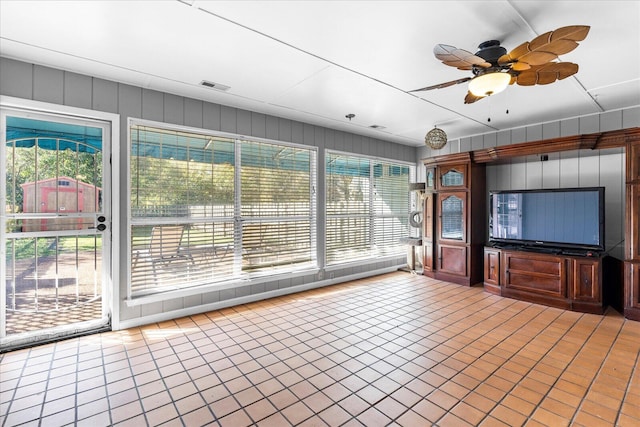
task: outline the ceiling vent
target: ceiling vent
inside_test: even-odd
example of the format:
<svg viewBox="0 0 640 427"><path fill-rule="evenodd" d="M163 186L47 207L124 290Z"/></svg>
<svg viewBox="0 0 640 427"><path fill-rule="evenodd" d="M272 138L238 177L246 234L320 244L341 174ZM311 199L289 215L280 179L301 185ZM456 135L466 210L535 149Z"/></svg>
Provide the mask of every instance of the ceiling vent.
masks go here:
<svg viewBox="0 0 640 427"><path fill-rule="evenodd" d="M369 128L380 130L384 129L387 127L380 125L374 125L376 124L369 126Z"/></svg>
<svg viewBox="0 0 640 427"><path fill-rule="evenodd" d="M227 91L231 88L228 86L213 82L204 80L200 82L200 85L208 88L215 89L221 91Z"/></svg>

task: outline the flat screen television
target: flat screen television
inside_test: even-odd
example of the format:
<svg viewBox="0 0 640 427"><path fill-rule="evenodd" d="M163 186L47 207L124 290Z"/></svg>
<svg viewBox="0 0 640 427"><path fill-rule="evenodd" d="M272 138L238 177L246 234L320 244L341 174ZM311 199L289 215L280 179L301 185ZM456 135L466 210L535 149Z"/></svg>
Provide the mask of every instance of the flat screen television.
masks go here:
<svg viewBox="0 0 640 427"><path fill-rule="evenodd" d="M519 246L525 249L533 249L599 251L605 251L605 230L604 187L590 187L588 188L576 188L527 190L491 191L490 197L489 242L498 246Z"/></svg>

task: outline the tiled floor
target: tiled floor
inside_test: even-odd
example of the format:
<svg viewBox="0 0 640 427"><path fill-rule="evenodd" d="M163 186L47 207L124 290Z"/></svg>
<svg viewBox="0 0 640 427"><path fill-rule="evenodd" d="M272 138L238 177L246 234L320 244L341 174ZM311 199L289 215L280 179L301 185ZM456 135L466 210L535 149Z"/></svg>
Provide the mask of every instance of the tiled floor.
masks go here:
<svg viewBox="0 0 640 427"><path fill-rule="evenodd" d="M99 425L234 426L426 426L506 425L557 426L640 426L640 322L625 321L615 310L603 316L575 313L494 296L478 288L468 288L400 272L134 329L88 336L0 355L0 422L3 426L26 425Z"/></svg>

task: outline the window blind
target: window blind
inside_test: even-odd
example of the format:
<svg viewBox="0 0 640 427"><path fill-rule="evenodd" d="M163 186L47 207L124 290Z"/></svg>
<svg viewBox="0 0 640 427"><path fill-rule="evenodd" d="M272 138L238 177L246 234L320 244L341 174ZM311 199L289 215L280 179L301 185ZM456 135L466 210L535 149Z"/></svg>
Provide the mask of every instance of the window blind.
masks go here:
<svg viewBox="0 0 640 427"><path fill-rule="evenodd" d="M130 296L142 295L237 278L247 273L269 273L316 264L315 231L315 201L316 159L314 150L293 146L244 140L133 124L130 129L130 213L131 257Z"/></svg>
<svg viewBox="0 0 640 427"><path fill-rule="evenodd" d="M336 264L375 256L401 254L405 249L399 242L399 238L408 236L408 219L410 202L408 190L411 170L409 166L393 164L361 157L328 152L326 156L326 210L327 214L326 237L326 251L327 265Z"/></svg>

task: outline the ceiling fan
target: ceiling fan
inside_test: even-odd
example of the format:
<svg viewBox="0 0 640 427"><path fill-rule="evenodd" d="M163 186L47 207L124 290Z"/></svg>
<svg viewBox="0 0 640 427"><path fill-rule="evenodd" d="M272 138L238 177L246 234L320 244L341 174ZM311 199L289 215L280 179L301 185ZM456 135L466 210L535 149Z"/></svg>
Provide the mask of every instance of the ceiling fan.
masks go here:
<svg viewBox="0 0 640 427"><path fill-rule="evenodd" d="M468 51L444 44L437 44L434 48L434 56L445 64L459 69L472 71L474 77L467 77L410 91L416 92L444 88L469 81L469 90L465 98L465 105L502 91L508 86L515 83L522 86L543 85L552 83L570 76L578 72L578 65L570 62L554 62L558 57L575 49L580 41L584 40L590 30L589 26L576 25L563 27L543 34L535 38L530 42L525 42L509 52L496 40L485 41L478 46L478 51L474 54Z"/></svg>

